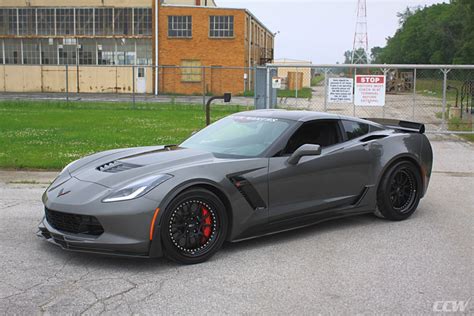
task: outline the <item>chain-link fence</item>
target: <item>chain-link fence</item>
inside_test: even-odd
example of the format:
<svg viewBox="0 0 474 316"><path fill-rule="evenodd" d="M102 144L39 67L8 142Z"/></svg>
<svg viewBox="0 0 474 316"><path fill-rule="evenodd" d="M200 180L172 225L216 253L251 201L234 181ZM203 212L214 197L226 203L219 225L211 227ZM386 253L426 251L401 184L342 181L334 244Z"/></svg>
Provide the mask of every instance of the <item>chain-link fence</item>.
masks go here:
<svg viewBox="0 0 474 316"><path fill-rule="evenodd" d="M209 97L231 92L233 96L233 103L251 108L255 105L254 94L256 81L255 76L255 68L214 66L210 67L194 66L161 66L103 65L99 66L85 65L43 65L0 65L0 99L49 99L71 101L118 102L130 102L134 104L142 102L149 102L183 104L197 104L204 105Z"/></svg>
<svg viewBox="0 0 474 316"><path fill-rule="evenodd" d="M403 65L268 65L271 75L267 80L267 87L276 91L277 98L274 102L267 98L266 106L289 109L302 109L333 113L364 118L393 118L420 122L425 124L429 132L437 132L474 133L472 115L474 111L472 100L474 95L474 66ZM380 88L375 84L367 91L364 80L375 80L379 79Z"/></svg>
<svg viewBox="0 0 474 316"><path fill-rule="evenodd" d="M446 132L473 133L472 121L474 86L474 66L400 65L270 65L250 68L240 67L204 66L191 64L184 66L119 66L65 65L58 66L40 65L0 65L0 98L62 99L69 101L94 101L129 102L134 105L141 102L150 102L180 104L205 104L209 97L231 92L233 96L231 104L242 105L242 109L267 108L304 109L367 118L394 118L425 123L429 132ZM378 90L375 105L361 99L357 78L379 78L383 87Z"/></svg>

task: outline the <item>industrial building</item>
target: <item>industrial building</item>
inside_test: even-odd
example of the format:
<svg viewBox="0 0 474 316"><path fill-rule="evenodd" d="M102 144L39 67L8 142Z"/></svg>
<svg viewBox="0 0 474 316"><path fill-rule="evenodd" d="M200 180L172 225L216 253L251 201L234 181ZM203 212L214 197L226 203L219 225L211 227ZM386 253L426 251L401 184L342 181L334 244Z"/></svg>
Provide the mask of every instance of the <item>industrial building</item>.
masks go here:
<svg viewBox="0 0 474 316"><path fill-rule="evenodd" d="M43 0L2 0L0 4L0 91L11 92L64 92L67 88L69 92L104 92L129 93L134 91L141 93L172 93L193 94L200 93L205 89L207 93L220 93L225 90L238 94L253 87L252 73L249 68L273 61L274 34L246 9L218 8L214 0L79 0L75 1Z"/></svg>

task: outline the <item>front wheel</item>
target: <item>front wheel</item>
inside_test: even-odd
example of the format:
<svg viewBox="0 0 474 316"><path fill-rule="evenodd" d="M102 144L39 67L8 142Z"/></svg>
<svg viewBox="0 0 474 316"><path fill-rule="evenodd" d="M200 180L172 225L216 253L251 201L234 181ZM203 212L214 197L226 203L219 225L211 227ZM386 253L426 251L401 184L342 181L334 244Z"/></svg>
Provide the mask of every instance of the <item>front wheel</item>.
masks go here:
<svg viewBox="0 0 474 316"><path fill-rule="evenodd" d="M228 226L228 221L225 207L221 201L216 195L209 191L204 189L191 189L179 195L170 205L166 210L163 216L162 227L162 237L165 254L169 258L179 263L186 264L194 264L206 261L220 249L226 237Z"/></svg>
<svg viewBox="0 0 474 316"><path fill-rule="evenodd" d="M421 197L422 185L422 181L420 173L418 169L413 163L406 161L402 161L389 168L382 178L377 191L377 209L375 214L381 217L394 221L398 221L406 219L414 213L418 206Z"/></svg>

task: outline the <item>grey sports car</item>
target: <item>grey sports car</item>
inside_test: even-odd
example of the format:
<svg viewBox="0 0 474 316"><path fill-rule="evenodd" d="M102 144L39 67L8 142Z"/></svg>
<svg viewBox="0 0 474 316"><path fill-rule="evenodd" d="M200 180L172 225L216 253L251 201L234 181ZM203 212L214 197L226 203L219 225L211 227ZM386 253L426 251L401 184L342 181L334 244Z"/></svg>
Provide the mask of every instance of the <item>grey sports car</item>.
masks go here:
<svg viewBox="0 0 474 316"><path fill-rule="evenodd" d="M183 264L202 263L216 253L225 241L233 242L296 228L331 219L366 213L373 213L389 220L404 220L414 213L428 186L431 174L433 153L422 124L403 121L366 120L323 113L302 111L261 110L234 114L219 121L195 134L180 145L119 149L98 153L73 162L64 169L43 195L45 213L37 235L67 250L140 257L167 257Z"/></svg>

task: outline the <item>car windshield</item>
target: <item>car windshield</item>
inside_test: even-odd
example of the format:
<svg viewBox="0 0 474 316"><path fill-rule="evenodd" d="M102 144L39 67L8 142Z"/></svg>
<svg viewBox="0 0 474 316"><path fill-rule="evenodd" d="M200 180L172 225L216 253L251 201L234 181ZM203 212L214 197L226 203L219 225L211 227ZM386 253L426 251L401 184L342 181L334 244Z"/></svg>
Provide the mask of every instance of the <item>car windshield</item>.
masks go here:
<svg viewBox="0 0 474 316"><path fill-rule="evenodd" d="M208 151L218 155L230 156L253 157L257 157L266 151L291 125L291 121L271 118L244 116L230 116L213 124L194 135L184 142L180 147L196 149Z"/></svg>

